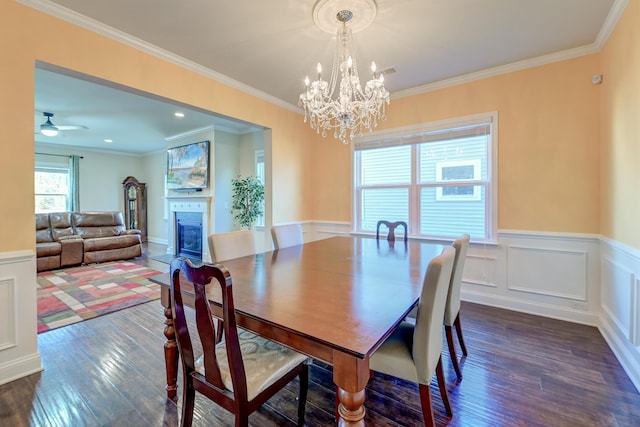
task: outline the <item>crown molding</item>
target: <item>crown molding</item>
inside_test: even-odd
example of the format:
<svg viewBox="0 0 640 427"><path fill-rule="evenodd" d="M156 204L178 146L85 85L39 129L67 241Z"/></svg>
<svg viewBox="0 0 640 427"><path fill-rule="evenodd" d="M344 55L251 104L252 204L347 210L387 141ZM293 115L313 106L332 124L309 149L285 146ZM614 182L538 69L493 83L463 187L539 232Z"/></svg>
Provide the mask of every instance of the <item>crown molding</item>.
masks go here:
<svg viewBox="0 0 640 427"><path fill-rule="evenodd" d="M146 152L142 153L125 151L121 151L103 148L83 147L78 147L74 145L61 143L40 141L35 140L34 142L36 150L46 150L50 148L55 150L59 150L73 152L89 152L110 155L114 155L132 157L138 157L140 158L145 157L156 152L166 152L166 149L156 150L153 152ZM49 153L40 153L44 155Z"/></svg>
<svg viewBox="0 0 640 427"><path fill-rule="evenodd" d="M626 7L628 4L629 0L615 0L604 23L599 32L594 43L599 52L603 48L607 41L609 37L615 28Z"/></svg>
<svg viewBox="0 0 640 427"><path fill-rule="evenodd" d="M609 37L623 13L627 5L629 0L615 0L607 17L595 40L592 44L576 48L541 56L483 70L407 89L394 92L391 95L391 99L397 99L420 94L449 87L523 70L556 62L577 58L583 56L600 52L606 43Z"/></svg>
<svg viewBox="0 0 640 427"><path fill-rule="evenodd" d="M165 141L170 142L186 137L192 136L206 132L213 132L217 126L211 125L210 126L206 126L201 128L195 129L190 130L182 133L170 136L165 138Z"/></svg>
<svg viewBox="0 0 640 427"><path fill-rule="evenodd" d="M119 42L209 78L246 93L301 115L301 109L296 106L222 74L135 37L64 7L45 0L15 0L19 3L91 31Z"/></svg>
<svg viewBox="0 0 640 427"><path fill-rule="evenodd" d="M599 52L594 43L586 46L576 48L550 54L495 67L427 84L392 93L391 99L397 99L420 94L441 89L510 73L552 63L579 57Z"/></svg>
<svg viewBox="0 0 640 427"><path fill-rule="evenodd" d="M19 3L117 41L207 77L231 87L301 115L303 111L297 106L261 91L201 65L151 44L114 28L46 0L15 0ZM537 57L462 75L391 93L391 99L398 99L497 76L526 69L596 53L602 49L623 13L629 0L615 0L607 17L594 42L589 45Z"/></svg>

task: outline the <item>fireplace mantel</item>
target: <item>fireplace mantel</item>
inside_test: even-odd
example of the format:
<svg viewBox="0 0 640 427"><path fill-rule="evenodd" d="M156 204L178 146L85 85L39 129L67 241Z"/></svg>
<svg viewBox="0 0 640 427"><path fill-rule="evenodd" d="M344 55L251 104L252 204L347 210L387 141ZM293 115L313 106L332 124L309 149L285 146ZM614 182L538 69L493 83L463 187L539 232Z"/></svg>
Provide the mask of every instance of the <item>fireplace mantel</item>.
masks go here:
<svg viewBox="0 0 640 427"><path fill-rule="evenodd" d="M172 196L168 196L164 198L171 203L172 202L204 202L209 203L213 197L209 196L202 196L186 195L182 196L178 195L174 195Z"/></svg>
<svg viewBox="0 0 640 427"><path fill-rule="evenodd" d="M202 260L205 262L212 262L210 257L207 237L208 237L209 224L212 196L196 196L190 195L188 196L175 196L165 197L169 204L168 233L168 240L167 253L171 255L175 256L176 252L176 223L175 212L196 212L202 214Z"/></svg>

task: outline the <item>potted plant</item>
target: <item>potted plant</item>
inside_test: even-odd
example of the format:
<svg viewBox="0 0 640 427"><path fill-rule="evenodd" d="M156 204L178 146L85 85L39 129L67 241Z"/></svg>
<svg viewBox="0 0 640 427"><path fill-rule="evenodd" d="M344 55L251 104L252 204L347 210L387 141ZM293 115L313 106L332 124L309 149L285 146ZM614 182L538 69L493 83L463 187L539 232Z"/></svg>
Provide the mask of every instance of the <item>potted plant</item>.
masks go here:
<svg viewBox="0 0 640 427"><path fill-rule="evenodd" d="M232 179L232 211L235 221L242 227L247 229L251 228L252 224L263 214L262 202L264 201L264 185L256 178L252 176L248 176L243 179L239 175L237 179Z"/></svg>

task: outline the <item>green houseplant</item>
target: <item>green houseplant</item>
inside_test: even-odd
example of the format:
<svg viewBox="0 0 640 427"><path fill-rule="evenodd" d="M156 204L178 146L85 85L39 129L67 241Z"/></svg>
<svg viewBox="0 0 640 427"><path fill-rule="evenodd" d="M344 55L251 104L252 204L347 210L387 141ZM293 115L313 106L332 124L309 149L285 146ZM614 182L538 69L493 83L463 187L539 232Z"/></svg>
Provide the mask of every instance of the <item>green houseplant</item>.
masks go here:
<svg viewBox="0 0 640 427"><path fill-rule="evenodd" d="M253 176L248 176L243 179L239 175L237 179L232 179L232 211L235 221L243 228L249 229L252 225L263 213L262 203L264 199L264 185Z"/></svg>

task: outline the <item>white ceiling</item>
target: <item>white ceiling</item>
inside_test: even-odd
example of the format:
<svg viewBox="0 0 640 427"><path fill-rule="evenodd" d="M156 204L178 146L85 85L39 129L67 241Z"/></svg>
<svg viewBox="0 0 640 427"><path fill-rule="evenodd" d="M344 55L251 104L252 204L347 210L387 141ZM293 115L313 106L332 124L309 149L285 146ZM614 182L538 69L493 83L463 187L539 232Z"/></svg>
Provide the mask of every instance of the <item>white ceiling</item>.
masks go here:
<svg viewBox="0 0 640 427"><path fill-rule="evenodd" d="M599 51L629 0L377 0L377 15L370 26L354 35L358 61L363 72L374 59L379 69L394 68L397 72L386 76L385 84L393 97L386 114L393 115L393 99L448 84L578 56ZM217 0L180 2L170 0L113 0L105 1L67 0L18 0L23 3L182 65L293 110L298 110L297 103L305 75L314 75L315 65L320 60L325 70L330 69L335 47L335 37L319 29L314 23L312 13L314 1L290 0ZM55 125L82 124L89 130L70 131L48 141L95 145L107 138L115 140L110 146L120 151L144 152L167 145L163 138L214 123L207 112L190 111L182 122L172 118L177 106L118 90L39 69L36 75L36 125L43 122L42 111L53 111ZM235 132L252 131L243 124ZM234 129L233 124L226 122L227 129ZM344 0L345 4L352 4L357 0Z"/></svg>

